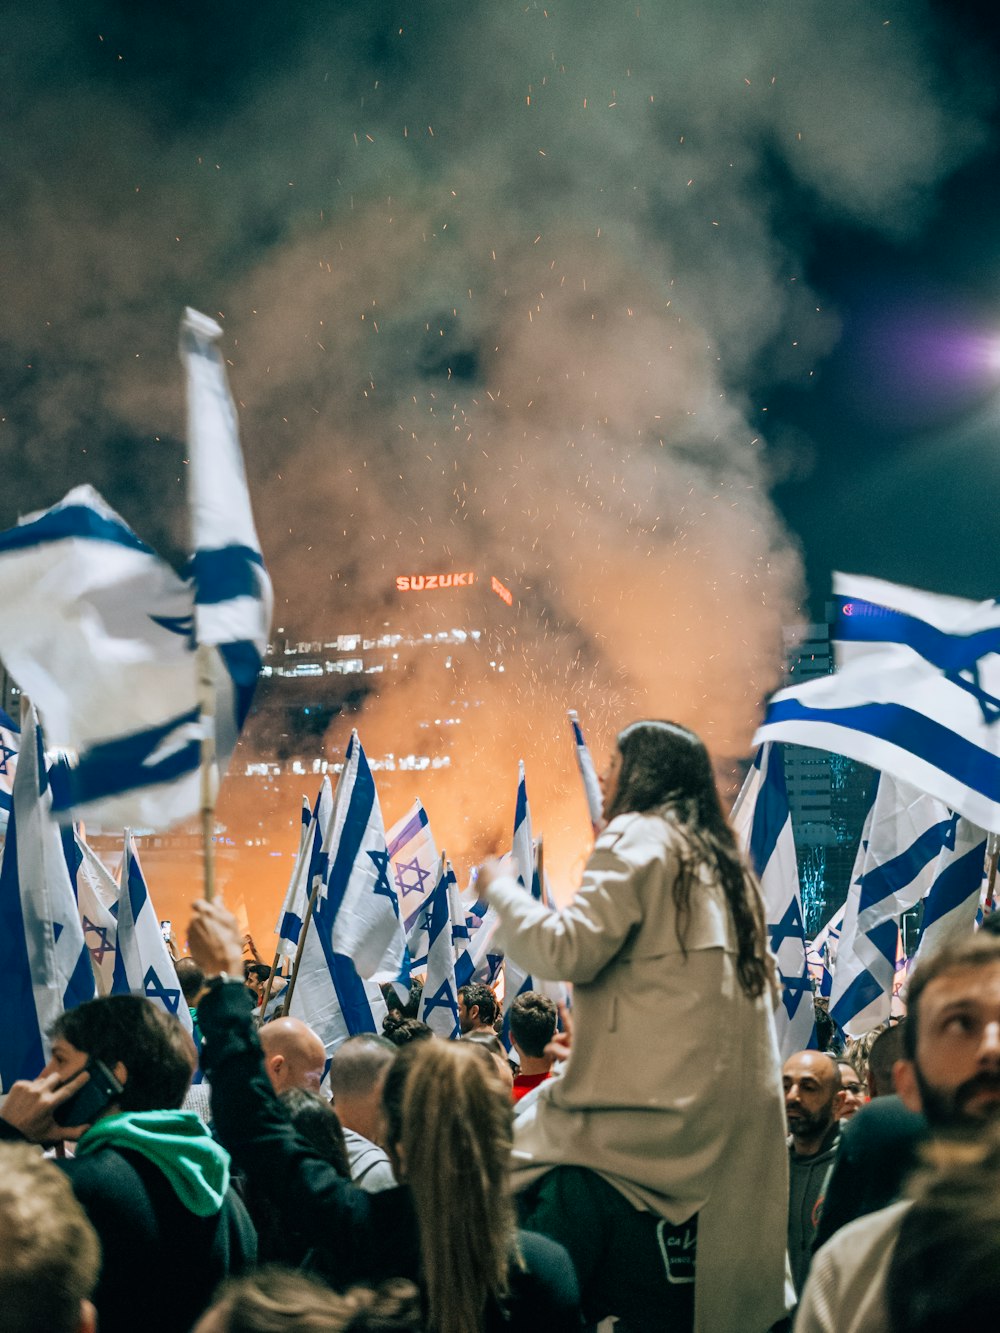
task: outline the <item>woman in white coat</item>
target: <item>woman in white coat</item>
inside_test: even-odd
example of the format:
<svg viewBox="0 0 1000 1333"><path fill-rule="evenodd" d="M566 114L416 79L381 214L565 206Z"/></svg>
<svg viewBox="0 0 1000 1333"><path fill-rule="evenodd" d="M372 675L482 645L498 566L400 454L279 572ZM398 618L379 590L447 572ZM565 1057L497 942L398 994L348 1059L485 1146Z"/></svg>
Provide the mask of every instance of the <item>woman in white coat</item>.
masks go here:
<svg viewBox="0 0 1000 1333"><path fill-rule="evenodd" d="M762 1333L785 1315L784 1278L787 1213L787 1157L783 1095L773 1021L774 981L760 894L723 814L706 748L693 733L670 722L635 722L621 733L604 782L605 831L599 837L574 900L559 912L546 907L491 864L479 874L501 919L497 940L516 963L535 977L574 983L574 1043L564 1075L543 1085L532 1112L519 1120L515 1141L515 1189L526 1189L528 1224L555 1236L575 1254L583 1293L593 1292L592 1315L619 1314L628 1329L692 1327L690 1313L673 1299L691 1268L684 1268L685 1226L697 1225L693 1327L700 1333Z"/></svg>

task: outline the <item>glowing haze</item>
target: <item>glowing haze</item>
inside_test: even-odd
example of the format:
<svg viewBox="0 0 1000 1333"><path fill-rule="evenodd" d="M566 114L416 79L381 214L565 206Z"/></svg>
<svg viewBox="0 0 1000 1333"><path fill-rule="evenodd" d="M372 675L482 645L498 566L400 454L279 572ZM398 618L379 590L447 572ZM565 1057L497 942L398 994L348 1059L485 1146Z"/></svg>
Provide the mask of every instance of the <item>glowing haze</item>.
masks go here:
<svg viewBox="0 0 1000 1333"><path fill-rule="evenodd" d="M549 866L563 881L586 850L586 822L563 715L576 706L599 759L617 728L638 713L674 717L703 733L723 769L746 750L761 697L781 671L781 626L796 620L801 594L799 556L767 497L775 469L797 465L794 450L761 434L761 391L785 379L805 379L836 337L836 323L801 276L813 218L832 215L896 235L918 225L939 181L977 145L975 75L918 0L885 3L623 4L600 0L472 5L433 0L418 6L284 6L280 33L223 4L217 31L154 6L145 19L81 6L44 5L19 18L7 82L21 130L9 147L1 238L8 258L2 520L55 500L75 481L93 481L149 541L175 554L185 548L180 376L173 354L176 319L185 301L222 315L261 537L277 591L277 621L292 639L317 639L347 630L447 626L450 610L430 595L399 605L395 575L426 568L495 572L516 595L512 612L497 601L505 674L421 670L393 679L355 720L369 752L433 752L433 733L415 729L452 700L482 702L463 717L457 768L396 783L391 821L418 790L442 844L461 858L503 845L510 831L517 757L526 759L536 832L545 831ZM289 844L298 789L287 791ZM342 747L349 724L339 720L330 746Z"/></svg>

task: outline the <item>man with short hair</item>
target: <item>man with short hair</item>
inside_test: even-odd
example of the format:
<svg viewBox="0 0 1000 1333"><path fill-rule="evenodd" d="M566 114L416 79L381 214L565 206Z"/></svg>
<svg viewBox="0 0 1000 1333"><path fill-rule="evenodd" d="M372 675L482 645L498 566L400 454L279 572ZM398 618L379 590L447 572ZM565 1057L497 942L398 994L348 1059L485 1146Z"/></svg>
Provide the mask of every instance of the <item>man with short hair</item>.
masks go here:
<svg viewBox="0 0 1000 1333"><path fill-rule="evenodd" d="M374 1034L361 1034L346 1039L334 1052L330 1063L329 1082L333 1105L342 1125L353 1181L368 1192L375 1193L394 1187L396 1183L388 1156L379 1145L382 1134L381 1098L386 1074L397 1053L397 1047L390 1041Z"/></svg>
<svg viewBox="0 0 1000 1333"><path fill-rule="evenodd" d="M982 931L961 944L944 948L916 966L907 991L908 1012L904 1035L904 1058L896 1063L894 1074L897 1091L909 1110L923 1113L932 1133L970 1132L1000 1117L1000 938ZM796 1321L796 1333L849 1333L853 1330L888 1329L884 1284L896 1237L908 1204L903 1201L857 1219L841 1229L818 1251Z"/></svg>
<svg viewBox="0 0 1000 1333"><path fill-rule="evenodd" d="M96 1233L81 1208L64 1173L25 1144L0 1144L0 1327L7 1333L95 1333L97 1316L91 1299L97 1280L102 1255Z"/></svg>
<svg viewBox="0 0 1000 1333"><path fill-rule="evenodd" d="M494 993L489 986L482 983L472 982L459 988L457 993L460 1030L463 1036L482 1031L493 1032L499 1012L499 1008Z"/></svg>
<svg viewBox="0 0 1000 1333"><path fill-rule="evenodd" d="M264 1067L275 1093L279 1095L288 1089L299 1088L315 1092L319 1091L326 1066L326 1051L322 1041L312 1028L297 1018L281 1017L264 1024L259 1030L259 1039L264 1055Z"/></svg>
<svg viewBox="0 0 1000 1333"><path fill-rule="evenodd" d="M867 1082L869 1096L873 1099L893 1095L895 1091L893 1072L896 1061L904 1057L904 1039L906 1020L904 1019L880 1032L872 1044L868 1055Z"/></svg>
<svg viewBox="0 0 1000 1333"><path fill-rule="evenodd" d="M840 1072L835 1058L819 1051L800 1051L787 1059L782 1071L787 1123L790 1135L789 1150L790 1183L788 1225L788 1252L796 1294L802 1292L809 1267L824 1183L836 1152L839 1135L838 1113L841 1099Z"/></svg>
<svg viewBox="0 0 1000 1333"><path fill-rule="evenodd" d="M509 1019L510 1040L519 1058L519 1072L513 1078L513 1100L515 1104L530 1091L551 1077L553 1058L545 1054L545 1049L553 1039L557 1023L557 1008L552 999L537 992L529 991L518 995L510 1006Z"/></svg>
<svg viewBox="0 0 1000 1333"><path fill-rule="evenodd" d="M229 1157L194 1113L180 1110L196 1062L192 1039L177 1019L140 996L116 995L90 1001L59 1016L51 1031L52 1058L37 1080L15 1083L0 1112L4 1120L38 1143L78 1137L77 1155L61 1164L101 1241L104 1261L95 1299L101 1333L173 1333L191 1326L222 1277L251 1268L256 1260L256 1236L245 1208L229 1186ZM92 1059L100 1060L122 1089L92 1113L87 1129L61 1129L50 1116L38 1114L38 1107L54 1110L61 1084L74 1084Z"/></svg>

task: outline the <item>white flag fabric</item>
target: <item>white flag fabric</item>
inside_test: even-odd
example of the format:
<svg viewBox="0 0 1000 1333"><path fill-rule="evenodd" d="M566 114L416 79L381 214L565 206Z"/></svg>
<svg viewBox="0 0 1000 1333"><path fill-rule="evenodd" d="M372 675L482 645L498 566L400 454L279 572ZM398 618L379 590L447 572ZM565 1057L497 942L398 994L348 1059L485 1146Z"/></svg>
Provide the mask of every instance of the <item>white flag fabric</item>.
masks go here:
<svg viewBox="0 0 1000 1333"><path fill-rule="evenodd" d="M816 992L821 997L829 999L832 988L832 973L844 918L845 904L841 904L811 942L807 940L806 945L807 962Z"/></svg>
<svg viewBox="0 0 1000 1333"><path fill-rule="evenodd" d="M767 744L759 749L732 812L731 822L739 844L747 855L760 881L771 950L775 955L782 994L775 1014L777 1035L782 1061L802 1050L816 1048L813 992L806 959L805 936L797 862L784 773L782 746Z"/></svg>
<svg viewBox="0 0 1000 1333"><path fill-rule="evenodd" d="M338 787L338 821L327 881L328 893L338 899L338 909L333 924L332 951L350 958L362 978L408 983L409 963L397 897L390 875L389 857L380 806L374 780L362 746L355 731Z"/></svg>
<svg viewBox="0 0 1000 1333"><path fill-rule="evenodd" d="M278 951L286 956L292 956L296 953L312 890L317 878L322 878L325 868L322 851L324 835L332 818L333 804L333 791L328 777L324 777L314 808L311 812L307 802L303 802L303 825L299 848L275 932L278 936Z"/></svg>
<svg viewBox="0 0 1000 1333"><path fill-rule="evenodd" d="M512 849L515 875L524 888L531 889L534 866L534 846L530 811L526 789L525 765L523 761L519 761Z"/></svg>
<svg viewBox="0 0 1000 1333"><path fill-rule="evenodd" d="M427 814L419 800L415 800L412 807L385 835L404 929L409 933L414 925L421 908L435 888L439 857Z"/></svg>
<svg viewBox="0 0 1000 1333"><path fill-rule="evenodd" d="M603 798L598 777L591 753L585 739L576 710L569 710L568 715L573 734L576 758L583 785L592 828L596 836L604 826L603 813Z"/></svg>
<svg viewBox="0 0 1000 1333"><path fill-rule="evenodd" d="M978 603L924 592L868 578L835 574L834 587L839 613L833 637L839 666L836 673L781 690L772 697L754 742L787 741L847 755L926 792L985 830L1000 830L1000 601Z"/></svg>
<svg viewBox="0 0 1000 1333"><path fill-rule="evenodd" d="M12 719L0 708L0 835L5 831L12 802L12 788L20 740L19 729Z"/></svg>
<svg viewBox="0 0 1000 1333"><path fill-rule="evenodd" d="M29 517L0 536L0 657L40 711L50 744L67 757L51 771L54 813L66 822L82 817L115 827L125 823L160 828L195 814L199 807L201 718L197 645L209 652L216 694L214 723L219 771L225 770L251 698L270 627L271 593L254 530L224 367L215 342L221 330L190 311L181 327L189 393L189 485L194 547L190 579L181 578L140 539L91 487L77 487L52 509Z"/></svg>
<svg viewBox="0 0 1000 1333"><path fill-rule="evenodd" d="M429 913L428 935L429 939L426 979L417 1016L429 1025L436 1034L446 1039L454 1039L460 1036L454 949L452 941L452 923L449 899L449 868L442 860L441 874L437 885L424 910Z"/></svg>
<svg viewBox="0 0 1000 1333"><path fill-rule="evenodd" d="M159 921L148 891L131 831L126 829L118 901L117 924L117 951L111 994L129 994L146 997L170 1014L178 1018L189 1032L193 1030L190 1012L183 998L174 965L161 932Z"/></svg>
<svg viewBox="0 0 1000 1333"><path fill-rule="evenodd" d="M960 862L965 872L977 853L980 877L984 853L973 850L986 840L982 832L930 796L883 773L864 828L845 907L844 922L834 969L830 1006L831 1018L851 1037L859 1037L889 1018L892 989L896 977L900 916L926 896L943 876L947 885Z"/></svg>
<svg viewBox="0 0 1000 1333"><path fill-rule="evenodd" d="M0 876L0 973L4 980L4 1021L0 1029L0 1084L5 1091L19 1078L35 1078L49 1059L48 1027L62 1012L95 996L94 980L59 831L49 812L51 797L46 776L41 735L32 706L22 697L20 754L13 785L13 797Z"/></svg>
<svg viewBox="0 0 1000 1333"><path fill-rule="evenodd" d="M117 920L119 887L111 873L90 846L74 831L74 845L76 853L76 872L75 879L80 917L86 944L89 951L98 995L105 996L112 994L115 962L117 955Z"/></svg>

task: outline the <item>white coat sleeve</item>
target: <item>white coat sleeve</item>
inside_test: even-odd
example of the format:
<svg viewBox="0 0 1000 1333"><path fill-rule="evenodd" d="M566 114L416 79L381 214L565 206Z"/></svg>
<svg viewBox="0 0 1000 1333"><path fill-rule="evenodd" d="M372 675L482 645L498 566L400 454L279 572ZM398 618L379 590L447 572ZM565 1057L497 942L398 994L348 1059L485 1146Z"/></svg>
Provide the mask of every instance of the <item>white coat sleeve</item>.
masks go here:
<svg viewBox="0 0 1000 1333"><path fill-rule="evenodd" d="M488 889L488 898L500 917L496 940L519 967L539 977L576 983L589 983L619 952L632 930L642 919L642 907L637 884L642 869L625 857L622 835L603 833L586 867L580 889L569 906L556 912L535 899L511 877L497 878Z"/></svg>

